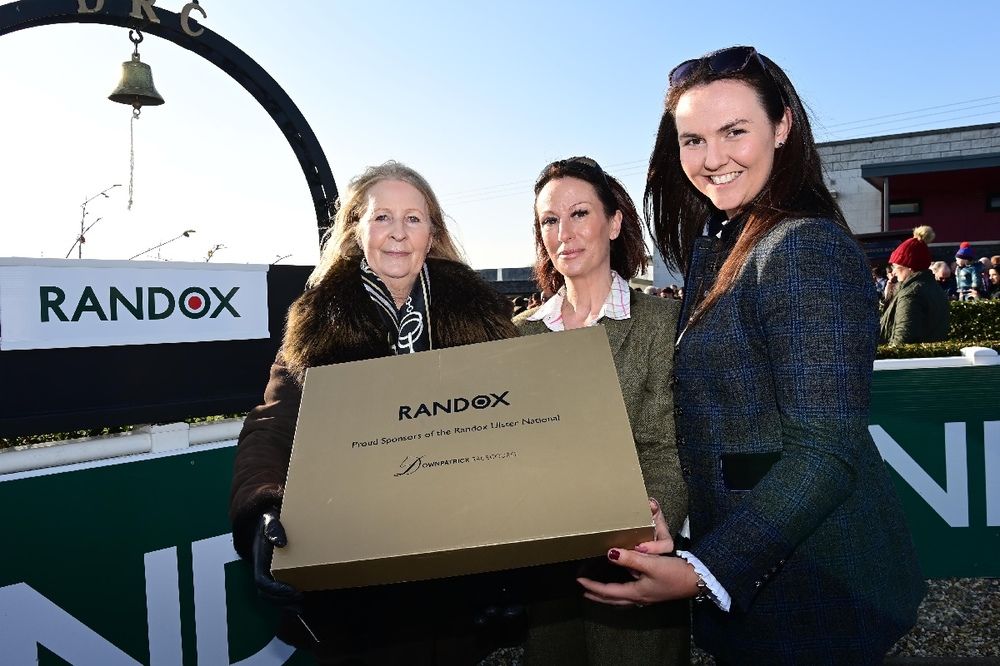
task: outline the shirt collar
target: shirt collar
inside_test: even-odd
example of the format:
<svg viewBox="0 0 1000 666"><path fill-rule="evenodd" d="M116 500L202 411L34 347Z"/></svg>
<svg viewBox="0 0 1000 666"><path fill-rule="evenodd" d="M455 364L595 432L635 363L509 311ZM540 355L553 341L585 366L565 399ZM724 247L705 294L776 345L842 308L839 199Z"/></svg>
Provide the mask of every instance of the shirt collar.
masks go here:
<svg viewBox="0 0 1000 666"><path fill-rule="evenodd" d="M627 283L616 271L611 270L612 281L611 288L600 311L595 319L586 325L590 326L596 325L603 319L624 320L630 318L630 289ZM562 316L562 307L565 297L566 289L565 284L559 291L528 317L529 322L541 320L552 331L561 331L565 329Z"/></svg>

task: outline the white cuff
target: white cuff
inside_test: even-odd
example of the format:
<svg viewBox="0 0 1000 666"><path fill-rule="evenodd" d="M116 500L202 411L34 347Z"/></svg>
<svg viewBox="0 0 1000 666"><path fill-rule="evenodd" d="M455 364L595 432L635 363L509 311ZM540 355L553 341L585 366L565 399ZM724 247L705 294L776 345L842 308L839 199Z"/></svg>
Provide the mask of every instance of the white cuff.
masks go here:
<svg viewBox="0 0 1000 666"><path fill-rule="evenodd" d="M731 605L731 598L729 594L721 584L711 573L708 569L698 558L688 551L677 550L676 554L691 565L704 582L708 590L709 596L713 602L723 611L729 612Z"/></svg>

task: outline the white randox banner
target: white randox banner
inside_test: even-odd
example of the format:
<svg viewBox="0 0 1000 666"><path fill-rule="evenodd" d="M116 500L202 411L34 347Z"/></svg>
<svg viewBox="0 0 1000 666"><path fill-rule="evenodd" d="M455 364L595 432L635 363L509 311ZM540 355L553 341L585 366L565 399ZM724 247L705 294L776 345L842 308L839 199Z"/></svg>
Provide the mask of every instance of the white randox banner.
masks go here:
<svg viewBox="0 0 1000 666"><path fill-rule="evenodd" d="M267 302L267 266L199 263L0 258L0 351L254 339L269 337Z"/></svg>

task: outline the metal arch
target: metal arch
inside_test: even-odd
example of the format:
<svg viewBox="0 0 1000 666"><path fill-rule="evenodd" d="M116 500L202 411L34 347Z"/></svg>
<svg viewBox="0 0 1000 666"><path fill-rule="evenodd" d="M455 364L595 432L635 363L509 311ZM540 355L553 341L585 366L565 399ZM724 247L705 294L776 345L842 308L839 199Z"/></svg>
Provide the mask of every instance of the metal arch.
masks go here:
<svg viewBox="0 0 1000 666"><path fill-rule="evenodd" d="M154 6L159 23L130 16L133 0L106 0L100 11L81 13L79 0L21 0L0 6L0 36L23 29L63 23L95 23L141 30L172 42L202 57L221 69L248 91L267 112L284 135L299 162L312 196L320 239L330 223L330 206L337 198L337 189L328 161L313 131L297 107L276 81L247 54L230 42L192 18L190 24L204 31L194 38L182 30L180 14ZM89 0L87 6L97 6L95 0Z"/></svg>

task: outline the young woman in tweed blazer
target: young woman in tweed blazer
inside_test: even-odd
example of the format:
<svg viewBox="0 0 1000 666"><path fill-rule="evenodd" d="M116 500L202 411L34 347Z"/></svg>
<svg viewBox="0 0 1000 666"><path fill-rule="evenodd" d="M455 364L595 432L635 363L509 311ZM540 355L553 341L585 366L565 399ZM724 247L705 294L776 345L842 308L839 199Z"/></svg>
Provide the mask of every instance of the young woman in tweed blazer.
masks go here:
<svg viewBox="0 0 1000 666"><path fill-rule="evenodd" d="M674 69L649 170L645 201L651 232L667 262L686 271L685 295L674 363L678 449L690 496L690 545L673 556L661 556L674 547L669 541L610 551L608 559L637 573L636 581L616 586L582 580L592 599L622 605L695 596L694 640L724 664L875 664L912 625L925 588L893 484L867 430L872 368L878 331L877 297L866 260L822 178L821 164L801 100L781 68L751 47L730 47L681 64Z"/></svg>
<svg viewBox="0 0 1000 666"><path fill-rule="evenodd" d="M588 157L562 159L545 167L536 183L534 234L537 259L535 269L538 283L555 294L550 300L517 316L514 321L523 335L602 325L610 343L648 494L657 501L652 507L678 527L687 511L686 489L681 475L671 417L673 405L670 387L672 344L680 306L674 301L631 291L627 282L646 264L646 252L639 215L623 186ZM619 665L686 664L689 660L689 612L685 602L659 603L642 608L614 609L585 600L578 588L531 605L525 664ZM571 572L565 574L565 585L550 581L557 588L576 588Z"/></svg>

